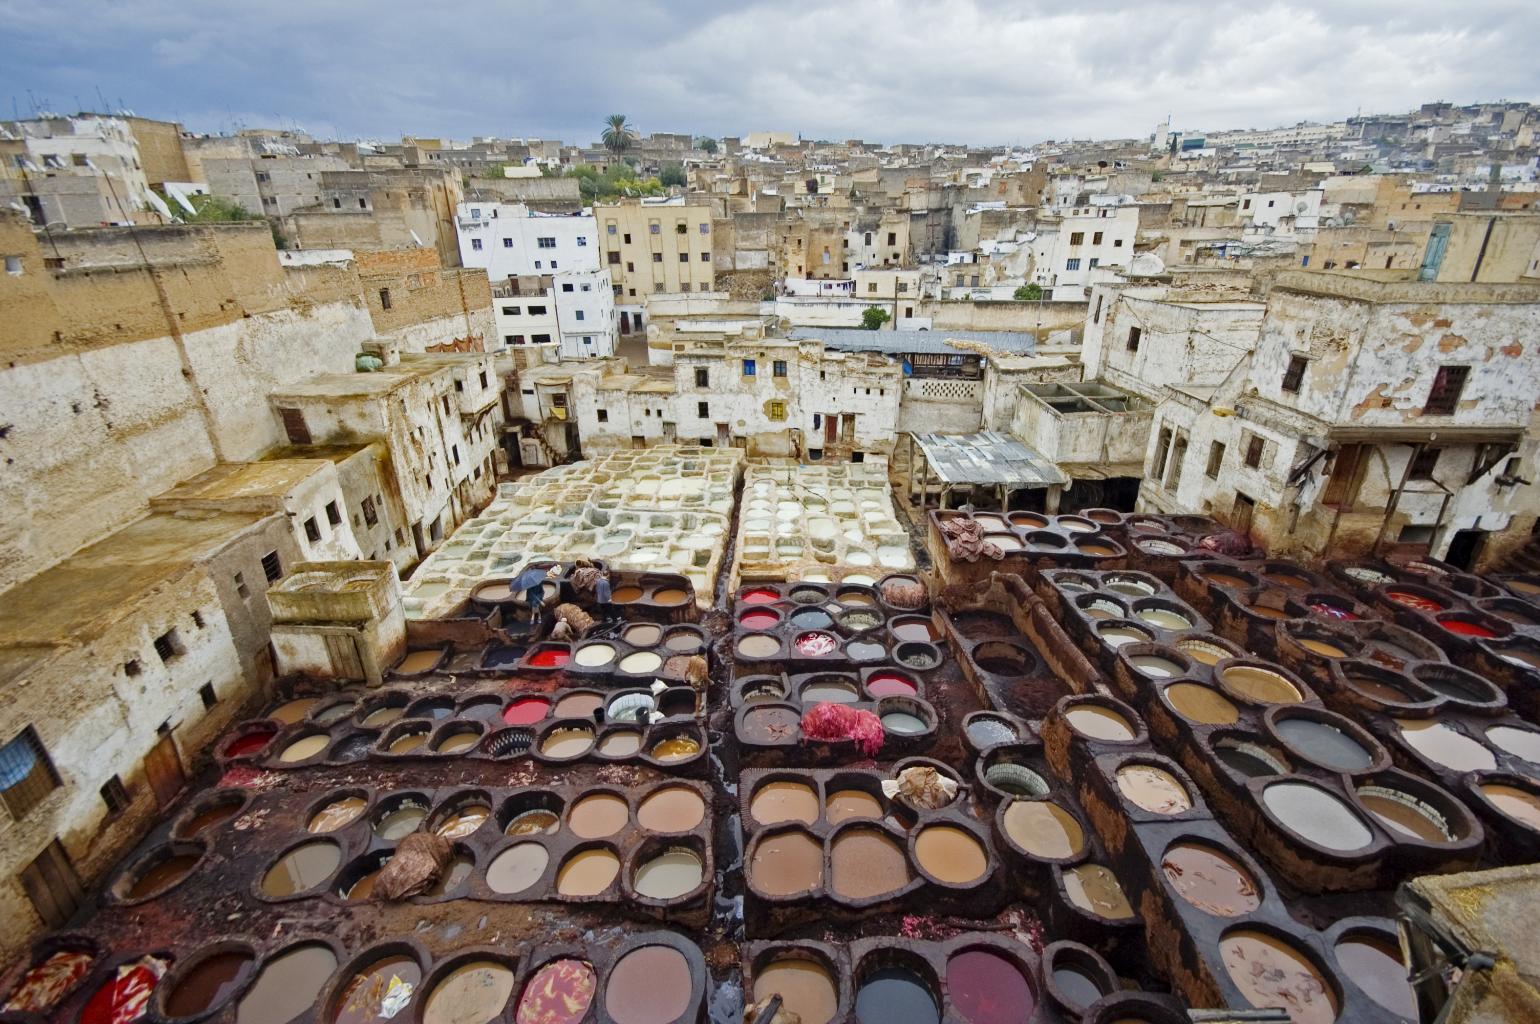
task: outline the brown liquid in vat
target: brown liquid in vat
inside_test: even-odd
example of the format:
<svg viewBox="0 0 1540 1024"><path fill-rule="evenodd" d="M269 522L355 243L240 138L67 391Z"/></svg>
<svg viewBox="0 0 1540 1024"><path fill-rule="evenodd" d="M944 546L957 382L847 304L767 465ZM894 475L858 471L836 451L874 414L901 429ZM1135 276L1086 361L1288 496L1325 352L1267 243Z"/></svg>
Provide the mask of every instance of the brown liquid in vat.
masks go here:
<svg viewBox="0 0 1540 1024"><path fill-rule="evenodd" d="M706 808L701 796L693 790L680 786L672 786L654 791L641 801L637 813L638 823L643 827L654 832L667 833L685 832L694 829L704 819Z"/></svg>
<svg viewBox="0 0 1540 1024"><path fill-rule="evenodd" d="M1195 683L1177 683L1165 688L1165 696L1174 709L1184 717L1196 723L1210 725L1230 725L1239 720L1239 711L1233 703L1221 693L1211 687Z"/></svg>
<svg viewBox="0 0 1540 1024"><path fill-rule="evenodd" d="M570 896L596 896L608 889L618 875L620 868L620 861L614 852L603 848L590 848L579 852L568 858L559 869L557 877L557 890L559 894Z"/></svg>
<svg viewBox="0 0 1540 1024"><path fill-rule="evenodd" d="M1232 981L1251 1005L1260 1008L1280 1006L1288 1011L1294 1024L1332 1024L1338 1013L1337 1000L1321 973L1299 950L1263 932L1252 930L1240 930L1224 936L1220 943L1221 959Z"/></svg>
<svg viewBox="0 0 1540 1024"><path fill-rule="evenodd" d="M1083 909L1112 920L1124 920L1133 916L1134 912L1121 886L1113 872L1104 866L1096 864L1084 864L1065 870L1062 876L1066 893L1072 903Z"/></svg>
<svg viewBox="0 0 1540 1024"><path fill-rule="evenodd" d="M821 884L823 875L823 847L814 837L805 832L793 831L767 837L758 844L749 865L749 878L760 891L770 896L787 896L815 888Z"/></svg>
<svg viewBox="0 0 1540 1024"><path fill-rule="evenodd" d="M827 1024L836 1015L838 1003L838 990L832 976L820 963L806 959L781 959L773 962L756 973L753 989L754 1000L760 1001L778 993L788 1011L798 1014L803 1024Z"/></svg>
<svg viewBox="0 0 1540 1024"><path fill-rule="evenodd" d="M574 803L569 814L568 827L575 835L586 839L605 838L615 834L625 827L629 821L629 809L626 801L618 795L606 793L598 793L584 796Z"/></svg>
<svg viewBox="0 0 1540 1024"><path fill-rule="evenodd" d="M1065 713L1066 720L1078 732L1090 738L1112 741L1125 741L1134 739L1135 733L1127 719L1115 710L1094 705L1084 704L1071 707Z"/></svg>
<svg viewBox="0 0 1540 1024"><path fill-rule="evenodd" d="M905 852L892 837L875 829L855 828L840 833L832 843L830 857L831 887L836 894L850 899L865 899L893 892L909 884L911 877Z"/></svg>
<svg viewBox="0 0 1540 1024"><path fill-rule="evenodd" d="M1254 666L1236 665L1222 670L1221 682L1233 692L1257 702L1278 704L1299 702L1304 698L1299 690L1286 678L1274 671Z"/></svg>
<svg viewBox="0 0 1540 1024"><path fill-rule="evenodd" d="M1169 815L1181 813L1192 808L1191 798L1182 783L1168 771L1152 765L1129 764L1118 769L1117 780L1120 791L1131 803L1149 812Z"/></svg>
<svg viewBox="0 0 1540 1024"><path fill-rule="evenodd" d="M880 819L883 815L883 805L879 799L866 791L853 789L835 791L829 795L825 807L825 818L832 825L851 819Z"/></svg>
<svg viewBox="0 0 1540 1024"><path fill-rule="evenodd" d="M971 884L983 878L988 870L988 859L984 847L972 834L960 828L943 825L931 825L921 830L915 843L915 854L920 865L934 877L948 883L963 885Z"/></svg>
<svg viewBox="0 0 1540 1024"><path fill-rule="evenodd" d="M1002 819L1004 830L1009 838L1029 854L1050 859L1064 859L1078 855L1085 847L1084 831L1076 820L1056 804L1046 801L1031 801L1017 800L1008 805Z"/></svg>
<svg viewBox="0 0 1540 1024"><path fill-rule="evenodd" d="M1209 914L1222 917L1234 917L1253 912L1260 904L1260 894L1255 880L1241 864L1226 854L1205 845L1194 843L1178 843L1168 848L1162 859L1162 870L1170 885L1185 901Z"/></svg>
<svg viewBox="0 0 1540 1024"><path fill-rule="evenodd" d="M761 785L755 792L750 804L750 813L760 824L773 824L786 821L797 821L810 824L817 820L819 812L818 796L813 788L802 783L786 781L772 781Z"/></svg>

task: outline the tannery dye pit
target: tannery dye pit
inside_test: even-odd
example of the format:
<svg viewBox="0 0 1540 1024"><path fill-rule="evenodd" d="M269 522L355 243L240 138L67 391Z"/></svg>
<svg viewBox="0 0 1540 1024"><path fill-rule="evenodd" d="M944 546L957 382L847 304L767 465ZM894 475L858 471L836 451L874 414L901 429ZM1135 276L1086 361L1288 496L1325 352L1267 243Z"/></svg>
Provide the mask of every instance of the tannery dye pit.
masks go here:
<svg viewBox="0 0 1540 1024"><path fill-rule="evenodd" d="M1185 1008L1278 1008L1295 1024L1370 1024L1425 1012L1396 937L1397 887L1419 877L1507 865L1540 851L1540 734L1527 691L1540 677L1492 644L1540 641L1540 589L1457 590L1391 562L1373 564L1382 580L1200 550L1201 520L1117 513L974 512L981 538L998 538L999 560L954 558L943 526L970 516L947 508L924 517L926 558L916 558L871 486L833 497L803 492L777 466L710 538L753 546L753 556L612 569L609 604L574 582L585 565L532 549L481 579L465 568L445 590L417 587L407 630L377 683L294 676L210 748L217 760L110 877L94 909L44 940L6 977L0 1011L101 1024L188 1018L238 1024L771 1024L770 1001L807 1024L1091 1024L1164 1021ZM533 621L507 580L538 558L549 598ZM462 564L493 564L472 537ZM550 521L525 539L565 535Z"/></svg>

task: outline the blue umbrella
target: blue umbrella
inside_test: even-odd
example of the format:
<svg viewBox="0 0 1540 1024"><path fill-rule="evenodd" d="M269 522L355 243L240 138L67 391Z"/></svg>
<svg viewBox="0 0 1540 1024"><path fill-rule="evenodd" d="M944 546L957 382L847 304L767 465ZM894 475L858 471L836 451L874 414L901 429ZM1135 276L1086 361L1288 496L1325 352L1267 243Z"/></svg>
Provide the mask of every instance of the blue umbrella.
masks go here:
<svg viewBox="0 0 1540 1024"><path fill-rule="evenodd" d="M523 592L542 584L547 577L548 568L529 568L520 573L515 579L510 589L516 592Z"/></svg>

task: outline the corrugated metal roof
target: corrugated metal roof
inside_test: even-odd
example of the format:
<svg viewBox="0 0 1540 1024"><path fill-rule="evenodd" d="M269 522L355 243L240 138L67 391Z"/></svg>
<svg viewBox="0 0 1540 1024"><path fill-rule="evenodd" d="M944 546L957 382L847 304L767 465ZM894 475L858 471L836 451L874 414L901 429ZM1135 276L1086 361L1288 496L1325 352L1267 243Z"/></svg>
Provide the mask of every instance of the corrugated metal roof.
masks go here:
<svg viewBox="0 0 1540 1024"><path fill-rule="evenodd" d="M795 340L820 340L827 348L848 351L868 351L894 355L909 353L950 354L969 354L968 350L948 345L947 340L952 339L985 345L999 352L1030 355L1035 353L1036 343L1034 335L1029 332L950 331L938 330L912 331L872 331L856 328L830 328L798 327L792 329L789 336Z"/></svg>
<svg viewBox="0 0 1540 1024"><path fill-rule="evenodd" d="M989 431L980 433L956 435L930 433L911 435L919 446L932 471L942 483L952 484L1004 485L1014 488L1039 488L1066 484L1070 478L1043 455L1010 435Z"/></svg>

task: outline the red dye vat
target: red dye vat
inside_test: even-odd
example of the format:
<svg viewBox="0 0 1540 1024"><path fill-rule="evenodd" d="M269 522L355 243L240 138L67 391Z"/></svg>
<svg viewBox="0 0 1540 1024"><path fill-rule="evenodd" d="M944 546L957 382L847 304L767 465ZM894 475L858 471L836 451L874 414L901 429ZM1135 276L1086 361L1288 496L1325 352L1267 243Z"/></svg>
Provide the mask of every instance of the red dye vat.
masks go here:
<svg viewBox="0 0 1540 1024"><path fill-rule="evenodd" d="M570 659L570 652L566 650L550 649L544 649L536 652L530 657L529 663L532 667L543 668L558 668L566 665Z"/></svg>
<svg viewBox="0 0 1540 1024"><path fill-rule="evenodd" d="M746 613L739 618L740 625L747 629L760 630L773 628L779 621L779 617L772 612L761 610Z"/></svg>
<svg viewBox="0 0 1540 1024"><path fill-rule="evenodd" d="M1443 605L1431 599L1412 593L1400 591L1389 591L1385 594L1390 600L1408 607L1427 612L1435 612L1443 610Z"/></svg>
<svg viewBox="0 0 1540 1024"><path fill-rule="evenodd" d="M503 712L502 717L507 725L532 725L544 719L549 712L550 704L546 699L535 697L516 698Z"/></svg>
<svg viewBox="0 0 1540 1024"><path fill-rule="evenodd" d="M1326 617L1346 621L1355 621L1360 617L1347 610L1322 602L1318 602L1308 605L1311 610Z"/></svg>
<svg viewBox="0 0 1540 1024"><path fill-rule="evenodd" d="M917 694L918 688L911 680L895 673L878 673L868 678L866 685L869 692L875 697L892 697L897 696L912 697Z"/></svg>
<svg viewBox="0 0 1540 1024"><path fill-rule="evenodd" d="M1493 638L1497 635L1495 631L1478 623L1463 619L1447 619L1439 623L1445 630L1459 635L1477 638Z"/></svg>
<svg viewBox="0 0 1540 1024"><path fill-rule="evenodd" d="M1030 1018L1035 1002L1035 996L1026 977L1012 961L1000 954L987 949L969 949L954 955L946 965L946 984L951 1000L963 1017L972 1024L1009 1024Z"/></svg>
<svg viewBox="0 0 1540 1024"><path fill-rule="evenodd" d="M837 641L832 635L822 632L812 631L799 635L794 642L794 646L799 653L805 656L820 656L832 653L837 648Z"/></svg>
<svg viewBox="0 0 1540 1024"><path fill-rule="evenodd" d="M158 982L167 969L167 961L153 957L145 957L140 960L120 967L115 975L98 988L84 1008L79 1018L80 1024L130 1024L144 1015L147 1004Z"/></svg>
<svg viewBox="0 0 1540 1024"><path fill-rule="evenodd" d="M276 734L276 730L258 730L239 737L231 742L226 748L225 757L238 757L250 755L258 752L265 748Z"/></svg>
<svg viewBox="0 0 1540 1024"><path fill-rule="evenodd" d="M757 604L772 603L779 600L780 595L774 590L763 588L756 588L745 591L741 596L741 602L748 604Z"/></svg>

